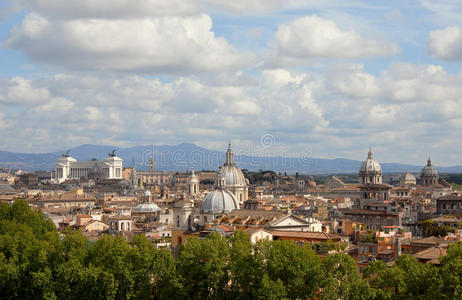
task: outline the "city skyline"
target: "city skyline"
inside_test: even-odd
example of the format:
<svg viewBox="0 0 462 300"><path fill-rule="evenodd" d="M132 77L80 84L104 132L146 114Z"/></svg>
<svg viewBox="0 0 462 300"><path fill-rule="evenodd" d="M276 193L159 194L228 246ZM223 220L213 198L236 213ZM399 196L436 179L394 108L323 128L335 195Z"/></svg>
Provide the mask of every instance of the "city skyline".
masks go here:
<svg viewBox="0 0 462 300"><path fill-rule="evenodd" d="M103 144L125 147L150 144L168 145L190 142L208 149L222 150L227 140L232 140L235 151L249 148L263 149L262 137L268 135L274 138L271 150L277 152L310 152L313 157L363 159L370 145L381 161L421 165L429 155L439 165L462 165L462 154L455 151L460 145L458 130L462 125L462 116L459 111L462 77L461 69L462 7L458 1L421 1L374 3L359 1L246 1L225 4L215 0L192 1L120 1L111 4L107 1L44 1L3 1L0 5L0 55L3 67L0 71L0 136L4 142L0 150L31 153L56 151L84 144Z"/></svg>

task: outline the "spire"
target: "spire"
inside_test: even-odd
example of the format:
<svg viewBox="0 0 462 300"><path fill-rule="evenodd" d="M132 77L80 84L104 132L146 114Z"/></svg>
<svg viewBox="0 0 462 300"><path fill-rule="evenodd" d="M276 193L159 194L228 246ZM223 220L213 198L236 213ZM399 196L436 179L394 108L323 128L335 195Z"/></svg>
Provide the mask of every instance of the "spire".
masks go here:
<svg viewBox="0 0 462 300"><path fill-rule="evenodd" d="M371 147L369 147L368 158L368 159L372 159L372 154Z"/></svg>
<svg viewBox="0 0 462 300"><path fill-rule="evenodd" d="M226 154L226 160L225 165L233 165L234 163L234 156L233 151L232 151L230 142L229 141L229 146L227 151Z"/></svg>
<svg viewBox="0 0 462 300"><path fill-rule="evenodd" d="M431 166L432 165L431 160L429 155L427 162L427 166Z"/></svg>

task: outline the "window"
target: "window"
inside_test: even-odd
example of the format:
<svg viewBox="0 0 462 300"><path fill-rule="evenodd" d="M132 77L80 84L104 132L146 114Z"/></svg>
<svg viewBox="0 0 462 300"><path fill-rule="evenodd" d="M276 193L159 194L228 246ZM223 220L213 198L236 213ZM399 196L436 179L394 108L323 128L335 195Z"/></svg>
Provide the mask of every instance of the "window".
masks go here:
<svg viewBox="0 0 462 300"><path fill-rule="evenodd" d="M180 218L181 217L177 216L177 227L180 227Z"/></svg>

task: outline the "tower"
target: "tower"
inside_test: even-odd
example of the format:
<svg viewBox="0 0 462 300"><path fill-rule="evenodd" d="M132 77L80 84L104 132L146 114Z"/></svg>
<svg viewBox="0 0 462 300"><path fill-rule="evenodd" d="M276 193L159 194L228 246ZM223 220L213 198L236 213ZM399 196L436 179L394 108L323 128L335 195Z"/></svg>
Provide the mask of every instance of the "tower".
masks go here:
<svg viewBox="0 0 462 300"><path fill-rule="evenodd" d="M154 145L152 145L151 159L150 157L149 162L149 172L152 173L154 172Z"/></svg>
<svg viewBox="0 0 462 300"><path fill-rule="evenodd" d="M193 168L191 175L189 179L189 194L193 196L193 195L197 195L200 193L199 184L200 183L195 173Z"/></svg>

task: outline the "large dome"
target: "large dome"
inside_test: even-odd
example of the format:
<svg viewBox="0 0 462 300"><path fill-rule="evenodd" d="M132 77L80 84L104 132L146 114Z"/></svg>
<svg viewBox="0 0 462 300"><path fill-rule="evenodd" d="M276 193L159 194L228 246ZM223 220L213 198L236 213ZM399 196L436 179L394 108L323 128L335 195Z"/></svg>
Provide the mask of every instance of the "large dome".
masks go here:
<svg viewBox="0 0 462 300"><path fill-rule="evenodd" d="M234 155L230 143L228 149L226 153L226 160L224 165L220 167L219 173L217 177L219 179L224 178L224 186L229 187L244 187L248 184L240 168L235 164L234 159Z"/></svg>
<svg viewBox="0 0 462 300"><path fill-rule="evenodd" d="M246 180L240 168L235 165L224 165L220 167L220 171L219 172L218 177L224 177L225 179L225 185L228 186L246 186Z"/></svg>
<svg viewBox="0 0 462 300"><path fill-rule="evenodd" d="M224 188L219 188L208 194L204 201L202 202L200 210L201 213L213 213L211 214L220 213L227 213L235 209L239 209L239 204L236 198L233 193Z"/></svg>
<svg viewBox="0 0 462 300"><path fill-rule="evenodd" d="M382 182L382 171L379 162L372 157L372 152L369 148L368 157L361 165L359 173L360 181L363 184L381 184Z"/></svg>
<svg viewBox="0 0 462 300"><path fill-rule="evenodd" d="M379 162L372 157L372 153L371 150L369 150L368 157L361 165L360 170L360 172L380 172L382 171Z"/></svg>
<svg viewBox="0 0 462 300"><path fill-rule="evenodd" d="M406 173L403 175L402 174L401 180L408 181L416 181L416 177L412 174L408 172Z"/></svg>
<svg viewBox="0 0 462 300"><path fill-rule="evenodd" d="M422 169L421 174L421 175L432 176L436 176L438 175L438 171L437 171L436 167L433 166L431 162L430 157L427 162L427 165Z"/></svg>
<svg viewBox="0 0 462 300"><path fill-rule="evenodd" d="M137 205L134 209L133 207L133 212L143 213L147 213L156 212L160 211L160 209L156 204L152 203L144 203Z"/></svg>

